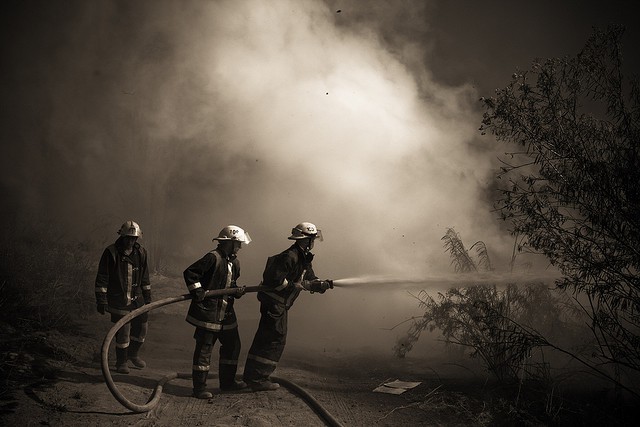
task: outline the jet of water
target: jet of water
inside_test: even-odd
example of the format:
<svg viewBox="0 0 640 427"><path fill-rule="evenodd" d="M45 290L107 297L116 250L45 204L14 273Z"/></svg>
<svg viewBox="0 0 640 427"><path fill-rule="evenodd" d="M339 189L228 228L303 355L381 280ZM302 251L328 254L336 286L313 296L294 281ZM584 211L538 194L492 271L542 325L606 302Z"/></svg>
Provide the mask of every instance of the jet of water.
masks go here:
<svg viewBox="0 0 640 427"><path fill-rule="evenodd" d="M336 279L333 281L334 287L341 288L372 287L381 287L392 286L395 288L408 288L442 286L494 285L537 283L550 283L562 277L559 273L544 272L546 273L524 274L511 274L507 273L503 274L493 273L469 273L422 277L372 276L364 276Z"/></svg>

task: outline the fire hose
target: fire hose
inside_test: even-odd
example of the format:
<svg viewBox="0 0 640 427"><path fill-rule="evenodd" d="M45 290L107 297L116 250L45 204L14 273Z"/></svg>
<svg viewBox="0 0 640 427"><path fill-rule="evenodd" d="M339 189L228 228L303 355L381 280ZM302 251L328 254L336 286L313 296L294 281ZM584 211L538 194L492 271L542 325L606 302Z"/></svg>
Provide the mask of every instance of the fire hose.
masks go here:
<svg viewBox="0 0 640 427"><path fill-rule="evenodd" d="M161 378L154 389L147 403L142 405L132 402L125 397L116 385L109 370L108 355L111 342L120 328L139 315L166 305L192 299L192 294L184 294L179 296L166 298L143 306L129 313L116 322L104 338L101 353L101 367L108 389L118 402L131 411L138 413L149 412L158 404L165 384L175 378L188 379L192 377L191 373L173 373ZM271 376L271 380L287 388L306 402L328 426L343 427L340 423L312 396L304 389L292 382L282 378ZM238 288L227 288L225 289L213 290L205 292L205 298L227 295L238 294ZM247 293L268 289L262 286L251 286L242 288Z"/></svg>

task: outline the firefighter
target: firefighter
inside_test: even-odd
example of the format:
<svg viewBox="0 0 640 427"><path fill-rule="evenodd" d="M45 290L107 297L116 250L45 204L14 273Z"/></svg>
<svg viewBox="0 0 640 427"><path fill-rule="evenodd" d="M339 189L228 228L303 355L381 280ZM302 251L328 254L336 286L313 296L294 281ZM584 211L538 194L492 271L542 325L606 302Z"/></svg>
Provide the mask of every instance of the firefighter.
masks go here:
<svg viewBox="0 0 640 427"><path fill-rule="evenodd" d="M323 293L328 289L333 288L333 280L319 280L313 271L312 262L314 255L310 252L316 239L322 241L322 234L313 223L303 222L293 228L288 240L294 240L293 245L279 254L268 258L264 272L262 285L271 289L267 291L260 291L257 296L260 303L261 318L245 363L243 378L253 391L265 391L278 389L279 385L270 381L269 377L275 370L283 352L286 343L288 311L302 290Z"/></svg>
<svg viewBox="0 0 640 427"><path fill-rule="evenodd" d="M236 380L237 366L241 345L236 316L233 306L234 299L242 296L246 288L237 286L237 281L240 275L240 265L237 255L243 243L249 244L251 239L248 233L241 228L231 224L223 228L213 240L218 242L217 248L209 252L186 269L183 275L188 289L193 297L185 320L196 327L194 334L195 344L192 369L193 396L202 399L209 399L213 394L205 389L210 368L212 350L216 340L220 341L218 368L219 372L219 383L221 391L234 391L246 388L246 383ZM229 295L216 298L203 298L207 290L237 288L235 295Z"/></svg>
<svg viewBox="0 0 640 427"><path fill-rule="evenodd" d="M100 260L95 283L95 290L97 305L97 310L100 314L111 313L111 323L115 323L130 312L151 302L151 291L146 250L136 241L143 235L140 227L135 221L129 220L123 224L118 232L119 236L116 241L105 249ZM147 365L139 356L139 351L145 340L148 329L148 312L136 317L122 327L116 334L116 372L124 374L129 374L128 360L137 368L142 369Z"/></svg>

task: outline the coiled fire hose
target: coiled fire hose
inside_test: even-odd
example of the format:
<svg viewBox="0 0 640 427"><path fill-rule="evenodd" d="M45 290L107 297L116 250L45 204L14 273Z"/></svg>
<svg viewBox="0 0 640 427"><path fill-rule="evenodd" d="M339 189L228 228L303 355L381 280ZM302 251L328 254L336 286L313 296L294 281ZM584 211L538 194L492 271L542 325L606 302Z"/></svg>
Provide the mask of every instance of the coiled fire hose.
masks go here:
<svg viewBox="0 0 640 427"><path fill-rule="evenodd" d="M101 367L108 389L118 402L131 411L138 413L149 412L159 403L163 387L169 381L176 378L187 379L191 378L191 373L174 373L161 378L154 389L147 403L143 405L133 403L124 396L117 387L112 377L109 367L108 355L111 342L120 328L137 316L163 306L187 300L192 299L192 294L184 294L179 296L166 298L143 306L129 313L116 322L104 338L101 353ZM302 398L328 426L342 427L342 425L314 398L305 390L292 382L278 377L270 376L271 380L285 387ZM205 298L234 294L238 294L238 288L227 288L225 289L213 290L205 292ZM243 287L246 293L256 292L268 289L262 286Z"/></svg>

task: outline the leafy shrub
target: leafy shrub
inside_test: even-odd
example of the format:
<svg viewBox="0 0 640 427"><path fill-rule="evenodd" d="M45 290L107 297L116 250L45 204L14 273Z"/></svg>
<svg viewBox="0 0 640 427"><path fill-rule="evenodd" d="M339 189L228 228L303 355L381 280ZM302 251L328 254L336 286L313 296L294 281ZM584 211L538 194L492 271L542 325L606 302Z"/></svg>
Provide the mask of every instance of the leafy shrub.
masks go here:
<svg viewBox="0 0 640 427"><path fill-rule="evenodd" d="M513 282L501 289L493 285L478 285L466 287L452 288L443 294L439 293L436 299L423 290L418 295L419 305L424 311L423 316L413 321L406 335L397 341L394 350L395 355L402 358L410 351L422 332L439 330L446 344L455 344L468 349L470 357L479 357L488 371L501 381L511 381L524 376L548 380L549 370L543 359L538 363L530 359L536 348L543 357L542 348L548 346L559 349L550 342L561 341L566 342L566 331L575 332L574 324L581 312L565 293L538 283L520 287ZM459 273L472 273L481 270L492 270L487 249L482 241L476 242L467 250L458 232L449 227L443 237L445 251L450 254L455 271ZM470 254L475 247L475 257ZM513 258L510 264L513 269Z"/></svg>
<svg viewBox="0 0 640 427"><path fill-rule="evenodd" d="M542 334L556 334L568 324L564 314L566 305L542 283L520 288L514 284L508 284L505 289L500 290L493 286L480 285L463 288L452 288L443 294L439 292L437 300L424 291L419 292L420 307L424 309L423 317L414 320L406 335L395 344L394 351L397 356L403 357L409 352L424 330L432 332L436 329L440 331L446 343L460 345L467 348L471 357L479 357L487 369L499 380L507 381L516 379L523 374L524 361L530 357L533 349L548 345L548 341ZM534 372L528 372L529 376L538 375Z"/></svg>
<svg viewBox="0 0 640 427"><path fill-rule="evenodd" d="M510 223L514 234L523 236L528 249L545 255L565 276L558 285L586 301L582 306L597 347L591 357L594 365L607 366L630 375L627 382L634 383L640 374L640 253L640 222L637 217L640 206L640 151L637 144L640 131L640 85L636 77L628 78L623 63L623 26L612 25L603 30L595 29L582 50L575 56L534 60L529 70L514 73L508 86L496 91L495 96L481 99L485 110L480 130L511 146L498 177L503 181L495 207L502 218Z"/></svg>

